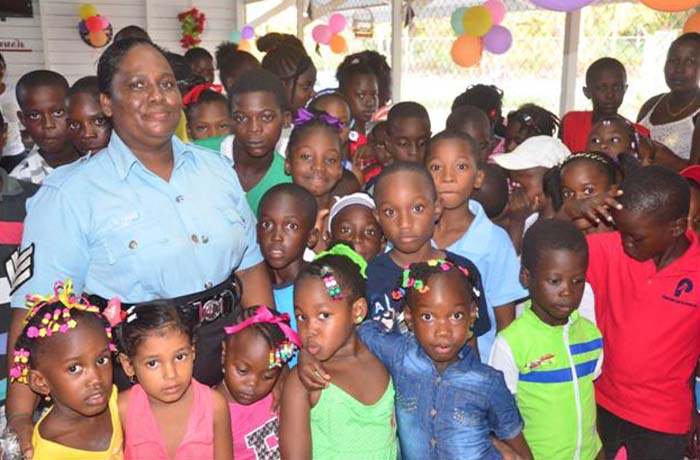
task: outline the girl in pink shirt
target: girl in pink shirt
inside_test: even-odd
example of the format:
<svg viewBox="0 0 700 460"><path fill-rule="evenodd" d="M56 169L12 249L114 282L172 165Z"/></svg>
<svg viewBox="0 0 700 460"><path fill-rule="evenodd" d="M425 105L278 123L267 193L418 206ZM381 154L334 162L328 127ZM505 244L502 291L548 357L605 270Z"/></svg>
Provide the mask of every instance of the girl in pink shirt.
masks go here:
<svg viewBox="0 0 700 460"><path fill-rule="evenodd" d="M293 357L300 344L298 336L291 328L288 314L281 314L272 308L261 306L244 309L237 314L233 326L225 328L227 336L223 344L223 359L224 381L218 388L218 392L228 400L233 434L233 451L236 460L281 459L278 443L278 419L273 407L272 391L288 361Z"/></svg>
<svg viewBox="0 0 700 460"><path fill-rule="evenodd" d="M129 308L119 315L124 319L116 330L119 341L120 353L119 358L126 374L136 384L131 388L119 394L118 406L125 436L124 460L232 460L230 420L226 401L220 394L192 378L195 350L193 342L193 327L190 321L184 318L178 306L169 301L154 301ZM119 308L112 305L107 308Z"/></svg>

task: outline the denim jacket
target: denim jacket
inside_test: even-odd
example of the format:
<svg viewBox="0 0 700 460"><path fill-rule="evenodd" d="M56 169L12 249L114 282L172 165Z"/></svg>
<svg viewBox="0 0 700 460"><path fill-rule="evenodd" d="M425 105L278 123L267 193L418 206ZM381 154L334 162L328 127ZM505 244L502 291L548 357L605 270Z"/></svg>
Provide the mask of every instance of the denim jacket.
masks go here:
<svg viewBox="0 0 700 460"><path fill-rule="evenodd" d="M413 334L401 334L397 332L386 332L378 321L367 321L358 328L361 339L387 368L394 382L396 394L396 410L399 438L403 460L497 460L502 457L493 446L489 436L492 431L498 439L512 439L522 431L524 425L514 399L507 388L502 373L479 362L478 356L466 345L459 355L460 360L438 373L432 360L424 351Z"/></svg>

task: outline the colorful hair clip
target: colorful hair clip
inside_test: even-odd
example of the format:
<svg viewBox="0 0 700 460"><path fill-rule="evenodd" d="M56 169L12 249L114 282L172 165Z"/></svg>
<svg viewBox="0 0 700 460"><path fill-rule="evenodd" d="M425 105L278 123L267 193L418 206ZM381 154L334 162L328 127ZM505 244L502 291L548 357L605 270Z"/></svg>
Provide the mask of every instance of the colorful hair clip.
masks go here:
<svg viewBox="0 0 700 460"><path fill-rule="evenodd" d="M297 109L296 117L294 121L294 126L299 127L305 125L305 124L314 120L318 120L330 127L334 128L339 132L345 128L345 124L336 118L324 112L315 113L302 107L302 108Z"/></svg>
<svg viewBox="0 0 700 460"><path fill-rule="evenodd" d="M222 93L223 89L222 85L208 83L204 83L195 86L187 93L183 96L182 102L184 106L188 106L192 103L197 103L202 92L209 90L214 91L218 93Z"/></svg>

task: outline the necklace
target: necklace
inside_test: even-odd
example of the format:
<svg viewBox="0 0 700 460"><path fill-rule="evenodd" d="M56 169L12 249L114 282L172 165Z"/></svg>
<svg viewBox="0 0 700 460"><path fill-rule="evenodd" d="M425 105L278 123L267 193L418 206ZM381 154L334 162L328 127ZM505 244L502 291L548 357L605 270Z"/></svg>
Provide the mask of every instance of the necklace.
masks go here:
<svg viewBox="0 0 700 460"><path fill-rule="evenodd" d="M697 90L694 96L687 105L683 106L680 110L676 112L672 111L670 105L670 101L669 103L671 93L668 93L665 97L665 103L667 111L670 115L674 118L678 116L685 111L695 103L700 93Z"/></svg>

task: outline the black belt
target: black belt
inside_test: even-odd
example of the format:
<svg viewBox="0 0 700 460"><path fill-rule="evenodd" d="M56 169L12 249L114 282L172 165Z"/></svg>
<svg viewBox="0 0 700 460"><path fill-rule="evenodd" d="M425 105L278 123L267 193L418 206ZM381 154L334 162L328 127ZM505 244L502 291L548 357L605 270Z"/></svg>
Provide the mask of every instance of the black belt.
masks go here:
<svg viewBox="0 0 700 460"><path fill-rule="evenodd" d="M241 293L241 284L236 275L232 273L230 277L221 283L203 291L166 300L175 304L186 319L194 324L206 324L231 313L240 305ZM89 302L103 310L107 307L108 299L92 294L86 294ZM146 304L150 302L140 302L138 303L122 303L122 308L126 310L132 306Z"/></svg>

